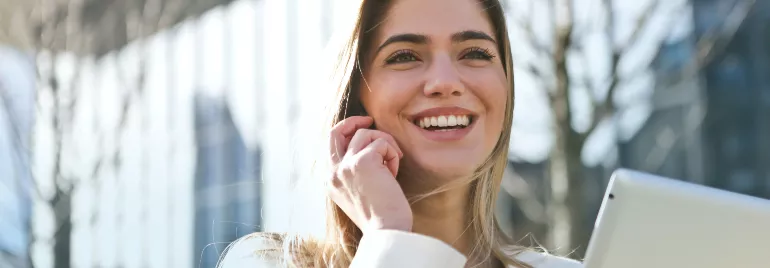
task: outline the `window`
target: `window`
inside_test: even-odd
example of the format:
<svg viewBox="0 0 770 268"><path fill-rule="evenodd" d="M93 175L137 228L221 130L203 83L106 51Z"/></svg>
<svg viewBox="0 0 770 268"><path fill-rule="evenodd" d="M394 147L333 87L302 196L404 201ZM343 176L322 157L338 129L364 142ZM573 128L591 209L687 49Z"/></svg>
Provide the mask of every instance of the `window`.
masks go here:
<svg viewBox="0 0 770 268"><path fill-rule="evenodd" d="M260 215L261 205L259 201L261 165L260 152L248 149L241 134L235 126L229 107L222 98L197 95L195 105L196 142L198 150L196 165L195 186L195 259L200 258L201 267L214 267L223 250L229 243L246 234L258 231L257 226L261 226Z"/></svg>

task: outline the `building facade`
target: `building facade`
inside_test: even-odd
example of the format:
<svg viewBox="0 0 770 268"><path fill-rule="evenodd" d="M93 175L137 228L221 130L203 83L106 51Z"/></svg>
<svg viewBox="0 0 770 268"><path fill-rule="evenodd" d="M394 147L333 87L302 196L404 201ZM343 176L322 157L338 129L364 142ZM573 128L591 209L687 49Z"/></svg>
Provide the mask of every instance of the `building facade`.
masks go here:
<svg viewBox="0 0 770 268"><path fill-rule="evenodd" d="M770 3L763 1L756 1L747 14L741 6L752 1L735 0L729 1L692 0L693 36L681 42L665 45L654 62L656 77L656 88L653 100L656 110L639 133L629 142L623 145L622 156L622 165L670 177L679 178L733 191L764 197L770 196L770 173L766 164L770 153L770 145L766 138L770 133L767 118L770 81L766 74L770 72L770 52L767 47L769 37ZM712 40L716 40L709 56L698 58L697 40Z"/></svg>
<svg viewBox="0 0 770 268"><path fill-rule="evenodd" d="M29 251L31 240L31 225L33 189L30 162L30 140L34 121L33 112L35 105L35 71L32 57L19 51L0 45L0 235L0 268L20 268L29 267Z"/></svg>
<svg viewBox="0 0 770 268"><path fill-rule="evenodd" d="M197 149L195 179L195 221L194 234L195 245L192 256L201 256L199 263L204 267L215 267L220 254L226 245L241 236L261 230L260 200L261 154L260 150L251 150L247 148L245 142L234 123L228 104L220 97L197 94L195 98L195 132Z"/></svg>
<svg viewBox="0 0 770 268"><path fill-rule="evenodd" d="M702 160L702 122L705 111L705 95L697 69L695 42L695 36L691 35L676 42L663 44L652 63L652 68L655 78L655 84L651 100L652 112L639 132L630 140L620 144L620 165L625 167L661 175L700 183L704 182Z"/></svg>
<svg viewBox="0 0 770 268"><path fill-rule="evenodd" d="M706 179L709 184L721 188L763 197L770 197L770 168L767 163L770 159L770 121L766 117L770 109L770 61L770 51L767 46L770 42L770 1L756 1L729 42L718 48L723 50L705 66L702 76L705 81L708 108L704 124L705 169ZM693 1L695 8L696 35L705 36L736 19L737 18L723 11L741 4L740 0L724 1L699 0Z"/></svg>

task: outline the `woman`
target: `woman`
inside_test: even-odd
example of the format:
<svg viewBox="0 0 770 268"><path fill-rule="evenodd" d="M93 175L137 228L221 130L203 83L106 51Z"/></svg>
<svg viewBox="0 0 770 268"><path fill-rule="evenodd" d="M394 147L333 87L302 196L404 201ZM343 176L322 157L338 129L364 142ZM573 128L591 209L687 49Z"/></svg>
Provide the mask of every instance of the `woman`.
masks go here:
<svg viewBox="0 0 770 268"><path fill-rule="evenodd" d="M502 8L497 0L363 0L355 29L340 57L340 83L330 137L331 177L326 183L330 210L327 216L327 236L322 240L310 240L260 233L249 235L233 243L220 264L224 267L550 267L582 267L578 262L517 247L508 241L494 219L494 204L506 163L513 108L513 84L511 52Z"/></svg>

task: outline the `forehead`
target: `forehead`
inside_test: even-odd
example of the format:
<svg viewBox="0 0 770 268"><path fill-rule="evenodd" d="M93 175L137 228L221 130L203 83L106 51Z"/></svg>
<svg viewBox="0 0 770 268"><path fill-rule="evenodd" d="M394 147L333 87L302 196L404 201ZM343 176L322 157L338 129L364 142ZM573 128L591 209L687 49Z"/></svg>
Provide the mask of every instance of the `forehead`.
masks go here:
<svg viewBox="0 0 770 268"><path fill-rule="evenodd" d="M449 38L453 34L461 31L472 30L482 31L492 36L494 32L488 17L479 0L394 0L386 14L385 19L378 29L378 41L396 34L411 33L419 33L435 38Z"/></svg>

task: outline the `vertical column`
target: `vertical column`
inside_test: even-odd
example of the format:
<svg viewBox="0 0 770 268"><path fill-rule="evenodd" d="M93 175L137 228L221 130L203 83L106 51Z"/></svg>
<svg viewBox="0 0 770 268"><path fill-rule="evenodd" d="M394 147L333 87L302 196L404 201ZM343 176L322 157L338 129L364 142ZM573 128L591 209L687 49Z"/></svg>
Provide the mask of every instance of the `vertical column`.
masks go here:
<svg viewBox="0 0 770 268"><path fill-rule="evenodd" d="M196 46L195 32L197 28L197 21L188 21L178 26L170 36L172 40L170 46L169 60L172 71L168 74L171 84L169 102L170 149L168 156L171 163L168 179L172 188L168 190L174 193L169 196L173 211L170 226L174 226L168 231L173 233L173 238L170 242L170 248L175 249L169 252L173 260L173 264L168 267L192 267L198 265L201 252L195 250L197 229L195 221L196 217L195 178L195 158L194 124L192 98L196 84Z"/></svg>
<svg viewBox="0 0 770 268"><path fill-rule="evenodd" d="M102 172L98 176L98 182L95 183L93 200L97 202L91 210L96 219L90 220L91 240L89 243L91 252L90 263L95 266L104 265L104 256L99 253L104 251L102 247L104 242L100 235L103 223L105 217L102 204L106 201L102 192L104 188L105 182L109 177L104 175L109 171L105 167ZM94 80L93 83L95 90L91 91L93 95L92 98L91 108L94 115L94 122L92 126L92 132L95 136L102 135L101 116L98 112L102 98L103 84L103 73L98 62L94 61L91 69L90 74ZM105 149L104 138L100 138L97 147L97 153L104 154Z"/></svg>
<svg viewBox="0 0 770 268"><path fill-rule="evenodd" d="M264 138L265 132L264 130L266 114L268 110L265 106L268 102L265 99L265 64L264 55L266 39L265 30L267 27L263 26L265 22L264 18L268 12L265 9L265 4L263 0L255 0L255 36L253 52L255 56L254 61L255 61L254 80L256 97L254 100L257 106L255 121L258 130L256 134L260 144L264 144ZM261 174L265 174L263 168Z"/></svg>
<svg viewBox="0 0 770 268"><path fill-rule="evenodd" d="M319 234L323 232L323 223L324 207L322 186L319 179L310 172L313 161L318 159L319 145L326 142L322 132L322 123L325 116L323 108L326 97L331 94L331 88L327 88L320 78L325 76L328 72L320 62L323 49L330 27L331 12L330 0L322 1L303 1L301 5L296 5L297 11L296 24L296 58L295 63L297 75L303 79L297 79L298 89L295 97L299 114L296 126L294 167L298 178L293 208L292 227L299 232Z"/></svg>
<svg viewBox="0 0 770 268"><path fill-rule="evenodd" d="M173 183L175 162L174 159L174 150L177 144L174 142L175 126L175 104L177 96L175 78L176 73L175 64L176 57L174 53L175 45L175 41L177 36L176 31L169 31L166 35L165 43L166 53L165 63L166 75L166 82L165 86L166 94L166 109L165 113L166 119L166 129L164 138L166 149L164 174L166 183L166 195L167 209L166 213L167 226L171 227L166 231L167 247L167 267L176 267L173 253L179 249L174 249L174 228L170 226L175 226L174 201L174 194L176 190Z"/></svg>
<svg viewBox="0 0 770 268"><path fill-rule="evenodd" d="M764 1L764 5L760 8L765 16L762 20L760 27L761 39L757 44L759 48L763 43L766 47L770 42L770 2ZM770 120L764 119L763 121L763 116L758 116L758 117L762 123L763 132L759 135L760 139L763 143L761 149L762 154L759 160L765 163L770 162L770 141L766 138L770 136ZM767 115L770 114L770 77L765 75L762 88L763 88L762 93L761 114ZM765 164L763 167L762 176L764 180L765 193L764 198L770 198L770 166ZM764 51L764 56L759 61L763 63L759 71L765 74L770 73L770 52L766 48Z"/></svg>
<svg viewBox="0 0 770 268"><path fill-rule="evenodd" d="M226 47L228 61L225 65L230 75L227 82L229 90L227 97L229 106L232 111L232 117L245 144L247 150L242 160L246 163L243 168L237 171L239 178L228 190L237 192L236 216L233 220L239 224L238 237L250 232L259 231L261 206L259 199L259 190L261 186L260 150L259 135L260 130L259 119L261 107L259 95L260 85L256 82L261 81L262 74L260 69L261 59L256 57L258 50L261 54L261 43L257 42L261 31L262 15L258 13L262 5L260 1L241 1L232 3L227 9L227 19L225 27L230 31Z"/></svg>
<svg viewBox="0 0 770 268"><path fill-rule="evenodd" d="M254 132L249 135L256 135L255 139L258 146L257 156L255 160L257 167L257 177L253 179L257 186L254 188L253 196L257 198L252 199L257 203L253 213L257 215L248 217L255 220L252 225L256 227L256 231L264 230L264 220L261 212L264 208L265 200L262 194L266 192L263 184L266 164L266 158L263 153L265 144L264 139L264 121L267 110L264 106L266 103L264 95L264 79L265 75L264 70L264 63L262 59L265 38L262 17L263 19L265 13L263 0L255 0L255 9L253 18L257 18L256 23L253 25L254 39L250 40L253 44L250 51L253 55L254 69L250 72L254 72L248 77L253 77L253 87L248 88L248 90L255 90L254 95L256 97L250 100L256 104L257 108L255 109L256 115L254 118L256 127Z"/></svg>
<svg viewBox="0 0 770 268"><path fill-rule="evenodd" d="M148 268L150 259L149 248L151 243L149 222L150 198L150 188L149 167L150 147L151 141L149 128L150 122L150 97L154 92L148 89L147 83L148 69L150 64L148 58L150 54L151 43L149 38L145 38L140 44L139 63L139 81L138 86L141 93L139 101L140 125L140 137L139 141L140 145L140 180L139 185L141 201L142 202L139 214L142 227L141 228L140 250L139 255L141 259L140 265Z"/></svg>
<svg viewBox="0 0 770 268"><path fill-rule="evenodd" d="M287 26L287 47L286 62L288 63L286 67L287 77L287 109L290 151L288 149L290 160L289 170L290 174L290 183L295 184L298 179L297 168L296 162L294 157L299 149L297 146L298 130L297 132L299 113L299 88L300 80L305 80L300 78L299 67L308 59L300 57L301 49L298 41L299 29L299 19L298 14L299 10L299 6L296 0L286 0L287 4L287 16L285 22ZM302 58L303 63L299 62ZM302 44L303 48L306 45Z"/></svg>
<svg viewBox="0 0 770 268"><path fill-rule="evenodd" d="M703 126L705 120L706 106L706 98L705 85L700 82L700 77L690 70L696 70L698 64L695 53L695 28L697 27L695 19L695 8L692 3L688 3L687 15L692 21L693 27L687 40L689 48L688 62L682 73L688 74L693 73L693 75L688 75L684 78L694 92L695 98L692 99L687 111L683 113L684 132L682 136L686 158L686 179L696 183L703 184L707 183L704 173L703 165L705 165L702 133L704 129Z"/></svg>
<svg viewBox="0 0 770 268"><path fill-rule="evenodd" d="M320 0L320 7L315 10L320 10L321 30L321 34L322 38L321 41L321 45L324 46L327 42L331 35L332 27L332 11L333 7L332 4L332 0ZM311 3L318 3L318 1L314 1Z"/></svg>
<svg viewBox="0 0 770 268"><path fill-rule="evenodd" d="M290 177L290 151L287 109L287 78L287 63L288 29L286 24L288 13L288 3L284 0L263 0L265 13L263 17L262 26L264 30L264 37L261 41L264 46L261 54L264 67L264 83L262 104L264 108L264 147L263 196L263 226L266 231L275 232L286 231L288 215L288 194Z"/></svg>
<svg viewBox="0 0 770 268"><path fill-rule="evenodd" d="M757 86L756 95L754 99L756 107L756 130L757 154L755 160L756 169L755 174L755 188L758 195L766 198L770 196L770 168L767 164L770 160L770 141L766 138L770 136L770 121L764 115L770 114L770 78L766 75L770 70L770 52L767 48L770 37L770 8L770 2L764 1L755 3L755 7L756 14L763 14L755 16L748 21L746 26L754 33L750 35L750 55L756 55L753 59L753 72Z"/></svg>

